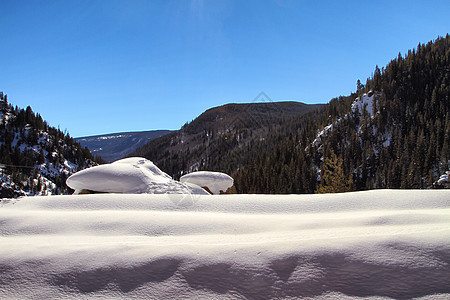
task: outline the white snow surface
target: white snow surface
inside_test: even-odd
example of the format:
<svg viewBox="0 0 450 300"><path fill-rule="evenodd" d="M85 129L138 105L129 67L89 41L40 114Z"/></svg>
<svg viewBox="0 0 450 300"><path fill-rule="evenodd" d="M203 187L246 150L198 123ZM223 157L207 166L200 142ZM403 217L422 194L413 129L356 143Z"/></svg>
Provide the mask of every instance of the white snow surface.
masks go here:
<svg viewBox="0 0 450 300"><path fill-rule="evenodd" d="M144 158L136 157L132 157L119 160L113 163L96 166L80 171L72 175L66 180L66 184L71 188L78 192L84 189L100 192L115 193L127 193L131 194L140 193L147 193L162 194L166 193L179 194L208 194L205 190L191 185L187 185L171 179L167 174L163 172L155 165L150 161Z"/></svg>
<svg viewBox="0 0 450 300"><path fill-rule="evenodd" d="M179 180L184 183L189 183L197 185L201 187L207 187L214 195L220 194L220 191L226 192L228 188L232 187L234 182L232 177L224 173L219 172L203 171L194 172L187 174L183 175Z"/></svg>
<svg viewBox="0 0 450 300"><path fill-rule="evenodd" d="M450 171L446 171L443 175L442 174L437 182L440 184L444 184L448 182L449 182Z"/></svg>
<svg viewBox="0 0 450 300"><path fill-rule="evenodd" d="M356 98L352 105L352 110L354 113L357 109L362 115L362 113L365 109L369 115L373 118L374 116L373 110L375 93L372 90L371 92L363 94L363 96L361 97Z"/></svg>
<svg viewBox="0 0 450 300"><path fill-rule="evenodd" d="M358 298L383 299L448 299L450 295L449 277L450 273L450 190L377 190L342 194L308 195L236 195L104 194L69 196L40 196L0 201L0 299L249 299L354 299ZM187 197L196 197L195 201L184 201Z"/></svg>

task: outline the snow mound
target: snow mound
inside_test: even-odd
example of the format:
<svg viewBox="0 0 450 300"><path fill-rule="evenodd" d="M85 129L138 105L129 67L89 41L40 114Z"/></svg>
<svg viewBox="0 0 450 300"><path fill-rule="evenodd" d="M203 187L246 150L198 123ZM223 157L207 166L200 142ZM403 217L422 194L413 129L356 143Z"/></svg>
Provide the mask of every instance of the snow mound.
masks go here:
<svg viewBox="0 0 450 300"><path fill-rule="evenodd" d="M0 200L0 299L256 299L408 299L449 299L450 249L450 190L377 190L342 194L302 195L217 195L199 196L196 204L186 207L177 205L175 199L186 195L124 194L105 194L70 196L25 197L17 200Z"/></svg>
<svg viewBox="0 0 450 300"><path fill-rule="evenodd" d="M82 190L88 190L97 192L134 194L145 193L162 194L166 193L175 194L209 194L200 188L187 185L171 179L167 174L163 172L155 165L150 161L144 158L136 157L127 158L108 164L92 167L78 172L70 176L66 181L67 185L78 193Z"/></svg>
<svg viewBox="0 0 450 300"><path fill-rule="evenodd" d="M351 107L352 111L356 112L357 109L361 114L365 109L371 117L374 117L373 109L374 105L374 98L375 94L373 91L369 91L371 92L366 93L360 98L361 97L356 98Z"/></svg>
<svg viewBox="0 0 450 300"><path fill-rule="evenodd" d="M234 182L233 178L225 173L206 171L196 171L198 172L193 172L182 176L180 179L181 182L186 183L194 184L201 187L206 187L214 194L220 194L221 191L226 192L228 188L232 187Z"/></svg>

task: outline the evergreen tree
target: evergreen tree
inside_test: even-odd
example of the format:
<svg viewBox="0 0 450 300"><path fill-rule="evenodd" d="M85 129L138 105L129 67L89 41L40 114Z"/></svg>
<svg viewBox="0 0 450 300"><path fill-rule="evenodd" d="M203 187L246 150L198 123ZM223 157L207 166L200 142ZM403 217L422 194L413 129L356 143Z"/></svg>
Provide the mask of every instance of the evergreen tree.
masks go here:
<svg viewBox="0 0 450 300"><path fill-rule="evenodd" d="M351 191L351 189L353 182L352 177L348 177L344 175L343 164L343 160L339 157L332 151L329 157L325 158L321 171L321 181L315 193L338 193Z"/></svg>

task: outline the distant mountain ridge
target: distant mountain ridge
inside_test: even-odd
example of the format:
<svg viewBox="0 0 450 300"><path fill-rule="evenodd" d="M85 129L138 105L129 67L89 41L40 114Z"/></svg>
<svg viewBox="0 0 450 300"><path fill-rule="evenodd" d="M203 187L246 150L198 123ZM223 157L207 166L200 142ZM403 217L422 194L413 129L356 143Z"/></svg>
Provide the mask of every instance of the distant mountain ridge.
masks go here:
<svg viewBox="0 0 450 300"><path fill-rule="evenodd" d="M74 139L84 147L86 147L95 155L101 156L105 161L110 162L123 158L138 148L151 140L167 134L173 131L169 130L155 130L151 131L125 132L91 136L81 137Z"/></svg>
<svg viewBox="0 0 450 300"><path fill-rule="evenodd" d="M207 128L210 130L219 130L222 128L231 129L254 128L259 128L271 125L286 118L295 117L307 112L323 106L322 104L309 104L293 101L284 101L282 102L241 103L232 103L208 109L197 118L187 125L185 129L188 132L197 132L202 129Z"/></svg>
<svg viewBox="0 0 450 300"><path fill-rule="evenodd" d="M279 102L243 103L239 104L233 103L209 109L191 122L186 124L179 130L153 140L137 149L129 156L141 156L151 160L168 174L176 178L187 172L209 169L216 170L222 163L221 158L242 148L251 146L252 141L266 138L270 133L287 119L300 116L323 107L325 104L308 104L292 101Z"/></svg>

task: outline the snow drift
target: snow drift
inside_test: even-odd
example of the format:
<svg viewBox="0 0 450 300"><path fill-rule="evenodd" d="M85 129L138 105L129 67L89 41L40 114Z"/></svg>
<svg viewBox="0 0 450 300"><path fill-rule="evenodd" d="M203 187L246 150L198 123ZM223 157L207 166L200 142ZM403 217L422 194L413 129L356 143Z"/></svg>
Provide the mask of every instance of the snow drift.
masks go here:
<svg viewBox="0 0 450 300"><path fill-rule="evenodd" d="M69 187L75 190L76 195L82 190L111 193L127 193L131 194L142 193L148 193L161 194L165 193L182 194L201 194L205 195L210 194L199 187L191 185L183 184L177 181L173 180L150 161L144 158L136 157L132 157L119 160L113 163L92 167L78 172L70 176L66 182Z"/></svg>
<svg viewBox="0 0 450 300"><path fill-rule="evenodd" d="M306 195L200 195L189 205L179 205L187 195L175 194L105 194L70 196L27 197L16 200L2 200L0 206L0 299L45 298L103 298L107 299L130 298L165 299L169 298L232 299L314 298L335 299L362 297L406 299L421 297L428 299L448 299L450 292L448 281L450 277L450 192L445 190L402 191L398 190L379 190L344 194Z"/></svg>

